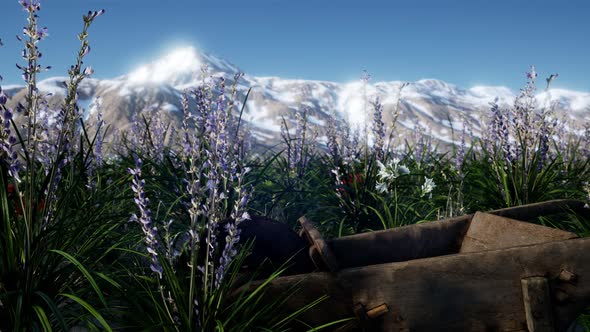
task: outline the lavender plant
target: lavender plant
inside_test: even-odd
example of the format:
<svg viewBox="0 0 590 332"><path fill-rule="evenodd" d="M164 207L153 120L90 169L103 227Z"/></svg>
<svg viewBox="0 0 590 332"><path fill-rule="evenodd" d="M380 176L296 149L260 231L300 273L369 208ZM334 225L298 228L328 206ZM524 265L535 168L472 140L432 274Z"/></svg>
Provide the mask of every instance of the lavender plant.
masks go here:
<svg viewBox="0 0 590 332"><path fill-rule="evenodd" d="M372 147L373 153L377 160L381 160L384 155L384 144L386 134L385 131L385 125L383 121L383 107L378 96L372 104L374 109L373 116L372 132L374 141Z"/></svg>
<svg viewBox="0 0 590 332"><path fill-rule="evenodd" d="M128 170L133 176L131 187L135 193L135 201L139 214L131 219L140 223L143 235L147 261L154 281L146 286L152 300L147 306L155 310L154 319L141 323L160 326L165 330L212 330L221 326L228 329L243 325L246 330L253 326L281 326L291 319L283 320L276 313L266 317L258 313L251 313L257 307L262 313L277 309L272 306L252 306L247 303L255 304L261 299L263 286L256 290L252 296L230 299L229 294L236 281L237 274L249 247L239 245L240 235L239 224L250 217L246 209L251 196L251 187L245 179L250 169L243 164L245 157L240 136L233 131L238 129L234 116L235 98L235 81L228 93L225 79L219 78L215 86L206 85L185 93L183 100L183 121L176 140L181 143L167 153L168 159L177 159L171 163L164 162L155 156L149 157L152 176L159 177L162 172L170 172L180 179L181 187L177 201L172 203L180 219L176 223L176 235L169 221L171 212L159 217L151 213L150 201L146 198L151 192L145 189L150 186L141 168L141 163L136 158L136 165ZM190 110L189 96L194 98L195 110ZM144 138L153 134L140 133ZM163 169L171 167L176 169L169 171ZM273 274L270 278L276 278L279 274ZM164 228L165 233L157 232Z"/></svg>
<svg viewBox="0 0 590 332"><path fill-rule="evenodd" d="M485 151L485 158L490 161L489 167L482 167L473 175L478 177L482 188L494 197L500 198L493 205L511 206L544 200L561 195L565 195L574 188L570 186L563 186L566 175L558 170L565 166L559 149L552 152L550 149L558 122L554 114L553 104L542 110L538 109L534 93L537 74L533 66L527 75L528 81L525 87L516 98L512 109L507 112L500 109L497 103L493 103L491 109L491 123L487 125L490 130L489 141L483 145L488 147ZM480 174L481 169L486 169L487 174ZM491 178L495 183L488 183ZM558 140L568 139L564 137Z"/></svg>
<svg viewBox="0 0 590 332"><path fill-rule="evenodd" d="M82 69L82 59L91 50L87 38L90 24L105 11L90 12L84 16L83 30L79 37L81 44L76 63L69 71L69 80L65 85L67 92L56 119L49 120L50 111L45 96L37 87L37 74L50 67L42 67L38 61L43 57L38 44L48 36L48 28L39 28L38 22L41 5L39 0L20 0L20 4L28 16L22 37L17 37L25 45L22 53L26 65L17 65L26 84L24 102L18 105L15 112L6 106L6 96L0 93L0 107L2 111L2 125L0 161L0 210L2 214L2 226L0 232L0 322L1 330L50 330L55 327L65 331L77 324L98 325L107 330L111 330L103 316L106 312L106 302L101 289L102 279L93 269L98 267L111 244L107 244L109 237L102 236L114 224L104 221L90 204L95 204L93 196L84 192L86 169L82 161L88 159L92 147L75 144L81 137L76 90L81 81L93 72L90 68ZM82 219L78 206L95 215ZM65 229L73 234L67 238L62 237Z"/></svg>

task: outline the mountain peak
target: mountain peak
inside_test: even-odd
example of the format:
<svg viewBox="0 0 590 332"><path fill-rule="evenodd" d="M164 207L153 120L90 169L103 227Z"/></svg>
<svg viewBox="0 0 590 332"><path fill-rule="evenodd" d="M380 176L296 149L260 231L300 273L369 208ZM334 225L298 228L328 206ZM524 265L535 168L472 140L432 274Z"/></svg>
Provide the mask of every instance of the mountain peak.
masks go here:
<svg viewBox="0 0 590 332"><path fill-rule="evenodd" d="M199 71L203 65L200 54L195 48L190 46L175 49L165 55L159 59L149 64L141 66L130 73L127 77L128 81L135 84L158 83L162 83L176 80L177 76L189 72L193 73Z"/></svg>
<svg viewBox="0 0 590 332"><path fill-rule="evenodd" d="M183 87L196 85L202 78L203 69L206 69L206 73L211 75L224 74L233 74L238 73L239 69L227 61L198 50L192 46L187 46L174 49L149 64L142 65L124 77L130 83L136 85L157 84L161 84L165 83L180 89Z"/></svg>

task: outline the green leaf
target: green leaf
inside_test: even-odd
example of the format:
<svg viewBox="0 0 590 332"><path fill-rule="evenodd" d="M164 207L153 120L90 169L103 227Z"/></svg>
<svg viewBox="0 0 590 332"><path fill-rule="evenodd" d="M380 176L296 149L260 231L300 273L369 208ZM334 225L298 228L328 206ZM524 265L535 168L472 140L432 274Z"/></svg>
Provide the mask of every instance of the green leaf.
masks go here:
<svg viewBox="0 0 590 332"><path fill-rule="evenodd" d="M86 309L92 316L98 320L100 324L104 327L106 331L108 331L112 332L112 330L106 321L98 311L88 303L75 295L64 293L59 294L61 295L68 298L76 302Z"/></svg>
<svg viewBox="0 0 590 332"><path fill-rule="evenodd" d="M34 304L33 308L35 311L39 320L41 323L44 331L48 331L51 332L52 328L50 323L45 312L40 306Z"/></svg>
<svg viewBox="0 0 590 332"><path fill-rule="evenodd" d="M60 311L56 305L51 298L44 293L40 291L38 291L34 293L42 298L49 307L53 313L53 314L57 320L62 331L66 331L67 327L63 317Z"/></svg>
<svg viewBox="0 0 590 332"><path fill-rule="evenodd" d="M71 255L63 251L54 249L49 251L59 254L64 257L77 267L84 275L91 285L93 289L94 289L103 305L106 307L106 302L102 293L98 285L88 270L75 258Z"/></svg>

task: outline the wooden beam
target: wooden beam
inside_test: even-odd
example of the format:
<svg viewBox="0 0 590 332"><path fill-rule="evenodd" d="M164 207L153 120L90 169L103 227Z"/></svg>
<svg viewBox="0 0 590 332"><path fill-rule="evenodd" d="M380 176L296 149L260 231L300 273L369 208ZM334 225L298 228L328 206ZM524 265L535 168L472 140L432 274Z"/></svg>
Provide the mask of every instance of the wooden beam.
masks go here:
<svg viewBox="0 0 590 332"><path fill-rule="evenodd" d="M521 280L523 299L527 325L529 332L554 332L555 330L548 280L544 277L530 277Z"/></svg>
<svg viewBox="0 0 590 332"><path fill-rule="evenodd" d="M313 224L304 216L298 220L302 227L302 231L306 236L311 245L310 250L310 256L316 265L325 265L328 271L333 272L337 272L339 269L339 264L330 247L323 238L321 234ZM324 264L317 264L318 259L322 260ZM320 269L324 268L321 266L316 266Z"/></svg>

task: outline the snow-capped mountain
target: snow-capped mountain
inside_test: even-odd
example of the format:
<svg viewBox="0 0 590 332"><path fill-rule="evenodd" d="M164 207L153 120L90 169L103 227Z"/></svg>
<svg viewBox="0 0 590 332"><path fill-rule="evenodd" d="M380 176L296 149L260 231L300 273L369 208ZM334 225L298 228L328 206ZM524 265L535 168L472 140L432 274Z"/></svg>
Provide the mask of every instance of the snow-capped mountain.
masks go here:
<svg viewBox="0 0 590 332"><path fill-rule="evenodd" d="M489 103L498 98L500 105L508 106L514 102L515 93L506 87L479 86L466 89L435 79L425 79L410 83L399 92L404 82L396 81L364 84L360 81L348 83L285 79L277 77L257 77L246 74L237 84L238 100L244 100L248 88L252 89L245 107L243 118L257 142L273 146L280 138L281 124L284 119L290 128L294 127L296 113L307 109L309 127L321 139L324 134L326 121L330 114L336 114L337 118L347 120L354 126L363 127L365 122L372 120L373 109L371 102L378 96L383 105L386 127L390 122L399 99L399 115L396 129L403 138L418 130L444 143L459 139L452 134L461 129L465 118L475 136L480 132L479 122L490 107ZM196 87L210 79L223 76L231 82L240 69L227 61L197 50L191 46L172 52L123 76L103 80L87 79L82 83L79 93L80 104L89 114L98 111L94 102L100 95L103 118L113 126L123 129L129 126L132 114L137 110L147 110L165 112L174 122L180 123L181 96L183 91ZM557 101L557 113L581 121L590 120L590 93L554 89L537 95L538 106L543 106ZM57 100L66 93L62 83L66 77L56 77L39 82L39 90L52 93ZM25 92L22 87L12 86L3 88L14 104L23 97Z"/></svg>

